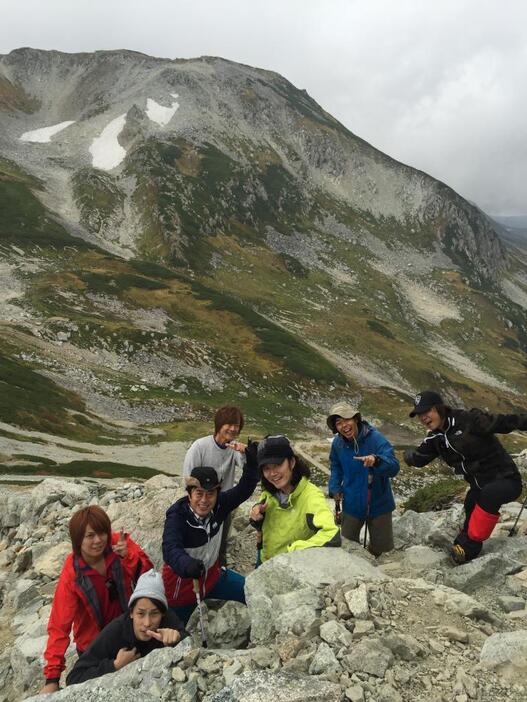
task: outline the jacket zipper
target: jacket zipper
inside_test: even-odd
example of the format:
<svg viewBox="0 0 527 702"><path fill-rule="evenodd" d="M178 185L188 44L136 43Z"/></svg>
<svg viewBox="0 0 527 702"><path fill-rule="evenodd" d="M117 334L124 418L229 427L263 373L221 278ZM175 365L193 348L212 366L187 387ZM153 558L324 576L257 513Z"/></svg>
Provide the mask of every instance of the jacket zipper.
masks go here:
<svg viewBox="0 0 527 702"><path fill-rule="evenodd" d="M462 453L453 447L449 441L447 435L448 430L453 427L453 422L451 425L451 421L449 417L449 425L443 434L444 436L446 445L453 451L458 454L461 458L461 465L463 472L467 475L469 475L464 465L465 457ZM481 489L481 487L479 484L475 475L472 475L473 478L478 488Z"/></svg>

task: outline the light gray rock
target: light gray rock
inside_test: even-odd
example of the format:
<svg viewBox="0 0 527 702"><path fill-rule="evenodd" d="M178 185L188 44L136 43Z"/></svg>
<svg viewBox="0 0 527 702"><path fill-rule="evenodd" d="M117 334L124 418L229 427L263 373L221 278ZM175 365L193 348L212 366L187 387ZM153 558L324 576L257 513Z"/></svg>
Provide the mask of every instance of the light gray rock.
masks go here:
<svg viewBox="0 0 527 702"><path fill-rule="evenodd" d="M521 597L502 595L497 598L498 603L503 611L507 612L511 612L525 609L525 599Z"/></svg>
<svg viewBox="0 0 527 702"><path fill-rule="evenodd" d="M211 698L211 702L321 702L340 702L341 696L341 690L340 685L310 677L281 672L273 673L269 671L259 671L255 673L245 673L237 678L230 686L226 687Z"/></svg>
<svg viewBox="0 0 527 702"><path fill-rule="evenodd" d="M375 631L375 627L374 623L370 620L359 620L355 622L353 630L352 637L354 641L358 640L369 634L373 633Z"/></svg>
<svg viewBox="0 0 527 702"><path fill-rule="evenodd" d="M214 648L240 648L244 646L248 643L251 624L249 613L246 605L238 602L228 601L216 611L209 609L208 614L207 633L209 645Z"/></svg>
<svg viewBox="0 0 527 702"><path fill-rule="evenodd" d="M180 483L177 479L159 475L148 480L145 484L145 496L138 500L115 502L109 506L106 510L112 522L112 528L116 530L123 526L128 533L129 531L135 542L139 543L149 556L157 569L161 569L163 564L161 550L162 536L164 525L164 518L159 516L165 514L166 510L180 497L186 494Z"/></svg>
<svg viewBox="0 0 527 702"><path fill-rule="evenodd" d="M310 665L309 670L309 675L317 675L341 671L340 665L331 647L323 641L319 645Z"/></svg>
<svg viewBox="0 0 527 702"><path fill-rule="evenodd" d="M401 561L400 566L407 577L410 574L420 575L427 572L438 568L448 562L448 557L443 551L439 551L428 546L422 545L412 546L405 550Z"/></svg>
<svg viewBox="0 0 527 702"><path fill-rule="evenodd" d="M470 593L488 585L498 587L504 583L506 576L521 569L523 564L511 557L500 553L491 553L475 559L463 565L447 569L444 575L444 584L463 592Z"/></svg>
<svg viewBox="0 0 527 702"><path fill-rule="evenodd" d="M34 639L26 637L17 638L10 652L10 663L16 687L21 691L29 690L34 687L35 681L40 679L42 674L42 669L40 658L46 644L47 636L42 636Z"/></svg>
<svg viewBox="0 0 527 702"><path fill-rule="evenodd" d="M177 702L193 702L197 699L198 691L198 684L196 680L189 680L178 688L176 694L176 698Z"/></svg>
<svg viewBox="0 0 527 702"><path fill-rule="evenodd" d="M345 698L351 702L363 702L365 698L364 695L364 691L361 685L357 684L346 688L345 693Z"/></svg>
<svg viewBox="0 0 527 702"><path fill-rule="evenodd" d="M190 638L186 638L176 646L153 650L149 655L130 664L118 671L77 685L73 685L54 694L53 702L86 702L86 700L104 700L108 702L126 702L138 699L138 689L142 690L139 698L152 702L160 699L172 680L172 667L178 664L190 651L192 643ZM37 696L28 699L41 702L50 699L46 696ZM132 698L129 694L130 690L135 694Z"/></svg>
<svg viewBox="0 0 527 702"><path fill-rule="evenodd" d="M346 627L334 620L330 620L330 621L323 623L320 628L320 637L327 643L332 646L350 646L352 642L352 635Z"/></svg>
<svg viewBox="0 0 527 702"><path fill-rule="evenodd" d="M377 638L369 638L361 641L354 646L352 652L345 656L343 660L347 669L351 673L366 673L382 679L387 671L392 664L394 659L391 651L383 645L381 639Z"/></svg>
<svg viewBox="0 0 527 702"><path fill-rule="evenodd" d="M355 588L346 592L345 595L346 603L352 615L355 619L368 619L370 615L368 600L368 594L366 585L362 583Z"/></svg>
<svg viewBox="0 0 527 702"><path fill-rule="evenodd" d="M36 600L40 599L38 590L34 581L29 579L19 579L14 583L14 587L8 592L5 598L5 606L10 607L14 610L20 610Z"/></svg>
<svg viewBox="0 0 527 702"><path fill-rule="evenodd" d="M473 619L486 621L494 624L497 620L496 616L487 608L469 595L450 588L438 586L433 592L432 596L435 603L444 607L447 612L455 613Z"/></svg>
<svg viewBox="0 0 527 702"><path fill-rule="evenodd" d="M527 629L493 634L484 642L480 655L480 661L482 665L498 672L508 679L520 682L524 682L527 674Z"/></svg>
<svg viewBox="0 0 527 702"><path fill-rule="evenodd" d="M423 545L444 549L451 544L459 530L459 524L461 520L462 506L455 506L446 511L419 513L408 510L400 517L394 520L393 528L395 549L399 549Z"/></svg>
<svg viewBox="0 0 527 702"><path fill-rule="evenodd" d="M238 676L242 673L243 669L243 664L238 660L234 660L231 665L225 667L223 671L223 675L226 686L230 686Z"/></svg>
<svg viewBox="0 0 527 702"><path fill-rule="evenodd" d="M71 541L64 541L52 546L44 542L39 548L33 547L33 569L39 574L47 575L52 578L56 578L61 571L65 559L71 551Z"/></svg>

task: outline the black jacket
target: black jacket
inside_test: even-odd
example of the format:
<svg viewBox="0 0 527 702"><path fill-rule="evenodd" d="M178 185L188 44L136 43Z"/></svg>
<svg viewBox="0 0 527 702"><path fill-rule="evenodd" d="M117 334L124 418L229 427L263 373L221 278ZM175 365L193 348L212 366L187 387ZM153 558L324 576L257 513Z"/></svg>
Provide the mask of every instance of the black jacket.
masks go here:
<svg viewBox="0 0 527 702"><path fill-rule="evenodd" d="M66 685L78 684L83 682L115 671L114 661L121 648L131 649L135 647L142 658L156 648L163 648L164 644L153 638L147 642L140 641L135 637L129 611L128 610L107 625L99 634L84 653L80 657L66 678ZM174 612L169 610L163 614L159 628L170 628L179 630L182 639L188 636L183 624Z"/></svg>
<svg viewBox="0 0 527 702"><path fill-rule="evenodd" d="M442 428L430 432L418 448L405 454L405 460L408 465L423 467L439 456L469 483L478 488L495 479L515 477L521 477L516 464L494 435L496 433L509 433L515 430L527 430L527 415L512 415L490 414L478 409L468 410L450 410L447 414Z"/></svg>

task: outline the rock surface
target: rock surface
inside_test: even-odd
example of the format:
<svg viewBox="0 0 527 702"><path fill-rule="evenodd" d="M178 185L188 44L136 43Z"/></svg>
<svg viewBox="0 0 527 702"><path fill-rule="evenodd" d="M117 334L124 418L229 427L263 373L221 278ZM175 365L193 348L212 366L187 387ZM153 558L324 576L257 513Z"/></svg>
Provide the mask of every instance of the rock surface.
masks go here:
<svg viewBox="0 0 527 702"><path fill-rule="evenodd" d="M525 695L527 634L524 602L527 589L527 536L492 538L477 561L454 569L434 535L455 532L460 514L458 507L438 513L411 514L398 520L399 548L375 561L364 549L347 544L341 549L313 549L275 557L248 575L246 585L247 605L207 601L203 607L210 647L202 650L197 613L188 621L191 637L173 649L159 650L113 674L62 690L49 700L125 702L129 700L199 702L322 700L344 702L445 702L465 700L523 702ZM94 481L82 481L61 487L57 481L46 481L32 490L6 489L0 496L5 509L0 534L0 555L10 553L0 567L0 702L14 702L35 694L41 685L41 656L46 640L46 625L61 557L68 551L67 520L80 503L101 503L111 512L115 525L123 524L157 561L165 507L182 492L177 479L157 477L140 486L106 487ZM236 513L229 552L233 566L248 571L255 545L247 530L247 504ZM67 655L67 669L77 657L72 647ZM27 550L32 556L30 560L19 558ZM415 543L417 532L425 543Z"/></svg>

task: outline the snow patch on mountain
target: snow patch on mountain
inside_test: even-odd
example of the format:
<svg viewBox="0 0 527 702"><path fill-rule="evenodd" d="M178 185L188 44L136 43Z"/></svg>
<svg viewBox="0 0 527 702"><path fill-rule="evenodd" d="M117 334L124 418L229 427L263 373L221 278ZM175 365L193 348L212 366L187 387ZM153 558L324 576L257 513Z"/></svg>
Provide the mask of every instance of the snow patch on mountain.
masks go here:
<svg viewBox="0 0 527 702"><path fill-rule="evenodd" d="M51 141L51 137L75 123L75 120L68 120L52 126L40 128L23 133L20 137L20 140L25 142L40 143L48 143Z"/></svg>
<svg viewBox="0 0 527 702"><path fill-rule="evenodd" d="M94 139L89 149L92 156L92 163L93 167L105 170L111 170L116 167L122 162L126 155L126 151L121 145L118 140L119 135L124 127L126 122L126 114L123 114L112 120L103 130L99 136Z"/></svg>
<svg viewBox="0 0 527 702"><path fill-rule="evenodd" d="M161 105L151 98L147 98L146 113L150 120L162 126L166 126L170 121L179 107L179 103L175 99L170 107L166 107ZM171 97L177 99L179 96L175 93L171 93Z"/></svg>

